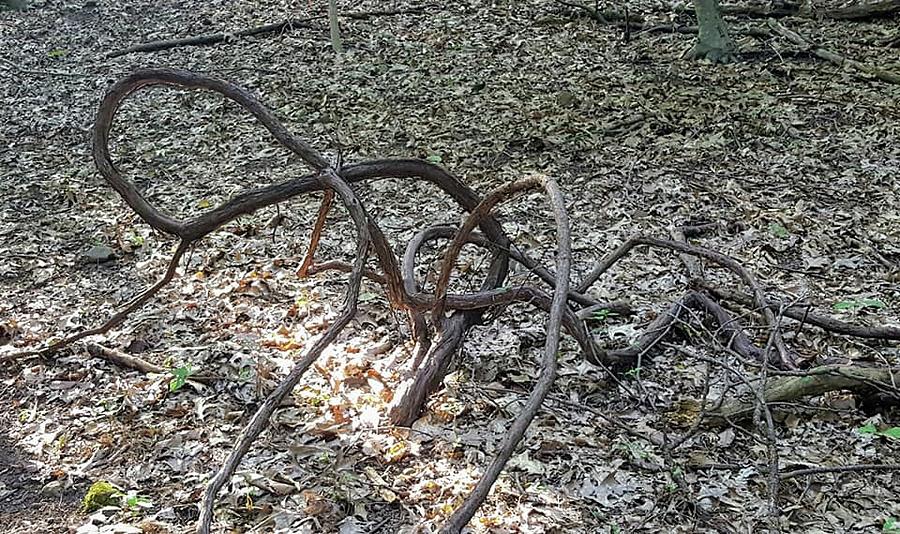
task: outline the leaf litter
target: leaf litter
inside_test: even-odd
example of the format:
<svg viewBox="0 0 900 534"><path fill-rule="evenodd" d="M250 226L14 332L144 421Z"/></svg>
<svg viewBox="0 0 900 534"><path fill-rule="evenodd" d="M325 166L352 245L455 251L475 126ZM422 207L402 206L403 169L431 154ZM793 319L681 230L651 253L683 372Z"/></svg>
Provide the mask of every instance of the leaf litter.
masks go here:
<svg viewBox="0 0 900 534"><path fill-rule="evenodd" d="M88 150L93 113L106 86L140 65L177 66L226 76L251 89L316 147L354 159L397 156L438 160L480 191L539 171L560 179L570 205L579 277L598 256L637 232L665 236L670 225L701 221L743 222L744 231L712 235L703 243L741 259L784 296L805 295L820 309L875 324L898 324L900 244L898 88L863 80L800 56L779 58L782 42L740 44L763 58L721 67L678 60L689 37L645 34L625 44L612 29L566 15L550 2L454 2L420 15L342 22L347 53L337 62L323 33L310 30L107 60L102 54L138 41L242 28L306 14L320 6L274 2L209 2L197 4L130 2L37 3L25 12L0 12L3 120L0 289L0 342L8 348L39 344L101 321L159 274L175 243L149 230L98 177ZM296 279L319 199L303 197L238 220L202 241L175 282L103 341L159 365L223 377L212 386L190 381L172 392L172 375L145 375L90 358L80 349L3 372L0 501L9 532L61 531L100 532L180 532L192 527L203 484L228 451L244 421L339 310L340 274ZM385 416L410 348L403 320L388 309L379 287L366 285L362 309L353 326L304 379L223 492L217 512L222 527L287 532L411 532L432 529L464 497L536 378L536 353L522 334L544 329L527 308L513 305L499 321L473 330L454 371L412 429L388 427ZM617 414L634 429L673 432L680 398L700 396L705 366L664 345L641 371L637 400L586 365L568 340L563 346L560 377L552 396L471 526L475 532L726 531L763 528L766 511L765 447L747 433L701 430L671 455L604 422L594 411ZM247 187L280 181L303 172L240 109L212 95L161 89L137 96L122 109L114 135L115 159L148 196L174 214L197 214ZM852 398L832 393L778 421L782 467L888 462L898 454L897 439L854 430L873 422ZM825 475L785 483L783 529L816 532L880 529L900 513L891 473ZM687 277L672 255L653 252L626 257L591 290L598 299L628 299L639 312L634 318L606 318L594 335L623 346L681 292ZM386 181L360 186L360 194L395 242L402 242L427 223L460 221L459 210L427 185ZM552 225L537 196L526 196L500 212L510 234L547 264L552 257ZM859 43L897 26L897 21L857 24L822 21L803 25L870 63L897 63L887 51ZM898 348L798 331L791 340L800 350L826 357L874 357L897 364ZM144 497L152 506L81 515L81 498L100 479ZM352 227L340 212L330 217L317 257L347 259L353 252ZM882 429L896 425L896 411L874 416ZM471 254L472 271L460 284L477 284L479 257ZM652 17L658 6L640 4L633 9ZM353 9L381 7L364 1Z"/></svg>

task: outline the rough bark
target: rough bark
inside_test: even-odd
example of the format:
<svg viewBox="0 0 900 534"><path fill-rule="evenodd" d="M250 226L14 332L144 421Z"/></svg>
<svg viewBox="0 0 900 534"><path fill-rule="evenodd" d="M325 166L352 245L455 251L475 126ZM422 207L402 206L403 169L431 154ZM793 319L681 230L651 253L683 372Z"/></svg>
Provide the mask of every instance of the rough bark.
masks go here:
<svg viewBox="0 0 900 534"><path fill-rule="evenodd" d="M786 402L809 396L821 395L830 391L847 390L863 394L869 394L874 391L885 390L896 396L900 394L896 384L900 383L900 370L895 369L841 365L826 365L788 376L780 376L769 378L762 393L766 403ZM708 414L711 424L723 424L752 416L757 406L757 400L747 391L723 403L720 408Z"/></svg>
<svg viewBox="0 0 900 534"><path fill-rule="evenodd" d="M736 48L728 33L727 27L722 17L718 0L694 0L694 6L698 22L698 38L693 48L687 53L686 57L692 59L704 59L716 63L729 63L735 59Z"/></svg>

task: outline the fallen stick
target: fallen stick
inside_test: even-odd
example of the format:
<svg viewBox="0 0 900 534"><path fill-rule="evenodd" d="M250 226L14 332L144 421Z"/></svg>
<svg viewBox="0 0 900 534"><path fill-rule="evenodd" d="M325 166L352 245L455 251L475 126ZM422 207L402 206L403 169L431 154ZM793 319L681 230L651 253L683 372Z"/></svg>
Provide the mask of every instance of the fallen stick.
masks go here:
<svg viewBox="0 0 900 534"><path fill-rule="evenodd" d="M835 466L827 467L827 466L797 469L790 471L780 473L778 477L782 480L819 474L830 474L853 472L880 471L900 471L900 465L896 464L855 464L857 465Z"/></svg>
<svg viewBox="0 0 900 534"><path fill-rule="evenodd" d="M87 352L93 357L103 359L121 367L123 367L136 370L146 374L171 374L172 370L156 365L141 358L110 348L94 343L88 343L86 346ZM192 381L209 384L222 379L220 377L205 375L189 375L187 378Z"/></svg>
<svg viewBox="0 0 900 534"><path fill-rule="evenodd" d="M188 46L198 46L216 44L233 38L254 36L275 33L281 33L298 28L317 29L311 22L327 18L327 14L300 19L288 19L281 22L254 27L230 33L226 32L166 40L160 40L143 43L107 53L106 58L113 58L137 52L153 52ZM370 11L340 14L339 17L361 20L379 16L389 16L405 14L420 14L431 5L425 5L403 9Z"/></svg>
<svg viewBox="0 0 900 534"><path fill-rule="evenodd" d="M808 311L810 306L806 304L795 304L784 308L783 312L784 316L797 321L815 326L829 332L839 334L862 338L892 340L900 341L900 327L892 326L867 326L850 323ZM700 281L699 285L721 300L729 300L745 306L754 306L753 300L747 296L736 292L716 287L705 281ZM781 309L785 304L773 300L769 305L773 310Z"/></svg>
<svg viewBox="0 0 900 534"><path fill-rule="evenodd" d="M840 20L870 20L876 18L885 18L892 17L900 13L900 0L883 0L878 2L868 3L862 3L835 9L825 10L824 17ZM820 13L812 13L816 16Z"/></svg>
<svg viewBox="0 0 900 534"><path fill-rule="evenodd" d="M113 51L106 54L107 59L114 58L138 52L147 53L189 46L200 46L220 43L232 38L243 37L290 31L296 28L303 28L312 29L316 27L309 22L325 17L318 16L305 19L291 19L280 22L242 30L232 33L225 32L173 39L152 41Z"/></svg>
<svg viewBox="0 0 900 534"><path fill-rule="evenodd" d="M825 49L815 44L810 42L795 32L791 30L774 20L770 20L768 23L769 28L775 33L783 37L807 51L822 59L830 62L843 68L849 68L868 75L885 82L895 84L900 84L900 74L898 74L865 64L858 61L846 58L838 54Z"/></svg>

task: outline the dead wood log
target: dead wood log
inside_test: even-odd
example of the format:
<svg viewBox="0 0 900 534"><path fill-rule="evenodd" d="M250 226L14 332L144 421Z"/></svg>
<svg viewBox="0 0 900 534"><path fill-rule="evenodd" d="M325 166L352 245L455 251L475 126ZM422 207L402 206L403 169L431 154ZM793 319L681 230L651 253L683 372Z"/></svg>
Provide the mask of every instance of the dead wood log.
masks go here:
<svg viewBox="0 0 900 534"><path fill-rule="evenodd" d="M226 32L174 39L152 41L113 51L106 54L108 59L139 52L147 53L189 46L199 46L217 44L235 38L248 37L275 33L280 34L300 28L311 29L319 29L324 31L324 27L319 27L310 23L315 21L325 19L328 15L322 15L298 19L289 19L276 23L249 28L230 33ZM424 5L404 9L367 11L339 14L338 16L352 19L361 20L382 16L391 16L405 14L422 14L430 5Z"/></svg>
<svg viewBox="0 0 900 534"><path fill-rule="evenodd" d="M900 471L900 464L854 464L856 465L834 466L825 466L806 468L800 468L780 473L778 477L782 480L820 474L833 474L855 472L880 471Z"/></svg>
<svg viewBox="0 0 900 534"><path fill-rule="evenodd" d="M818 18L853 21L862 21L880 18L889 18L895 16L900 10L900 0L882 0L874 2L863 2L839 8L832 8L804 10L802 2L779 3L778 5L750 6L738 5L721 5L722 14L740 17L769 19L789 17ZM694 9L690 6L686 6L680 11L694 15Z"/></svg>
<svg viewBox="0 0 900 534"><path fill-rule="evenodd" d="M802 2L786 2L769 5L725 5L719 6L723 15L740 17L765 19L791 17L822 18L838 20L859 21L893 17L900 13L900 0L881 0L874 2L862 2L839 8L816 9L804 11ZM556 0L559 4L576 10L601 23L608 24L612 22L627 21L643 22L640 18L633 15L628 16L616 10L599 10L583 3L566 0ZM692 5L677 8L678 12L695 16L695 11Z"/></svg>
<svg viewBox="0 0 900 534"><path fill-rule="evenodd" d="M852 59L839 55L809 41L792 30L773 20L769 20L768 26L773 32L785 38L805 50L824 60L832 63L842 68L848 68L859 73L867 75L888 83L900 84L900 74L894 73L881 68L868 65Z"/></svg>
<svg viewBox="0 0 900 534"><path fill-rule="evenodd" d="M888 392L895 396L900 396L900 390L897 385L900 381L900 369L839 365L825 365L787 376L769 377L762 392L765 402L769 404L790 401L805 397L820 395L833 391L846 390L865 394L877 389ZM754 394L745 389L744 393L739 393L736 398L723 402L719 408L707 414L711 425L725 424L729 421L737 421L752 416L757 404ZM752 380L750 388L756 387Z"/></svg>
<svg viewBox="0 0 900 534"><path fill-rule="evenodd" d="M855 4L840 8L824 10L824 13L819 12L815 12L815 15L824 15L824 17L839 20L853 20L857 21L893 17L900 13L900 0L882 0L875 2L866 2Z"/></svg>
<svg viewBox="0 0 900 534"><path fill-rule="evenodd" d="M850 323L815 313L810 311L811 305L802 303L787 304L772 300L768 305L774 310L781 310L784 316L804 324L810 324L828 332L862 338L900 341L900 327L892 326L866 326ZM753 300L745 295L732 291L717 287L705 281L698 281L702 287L721 300L729 300L745 306L754 306Z"/></svg>

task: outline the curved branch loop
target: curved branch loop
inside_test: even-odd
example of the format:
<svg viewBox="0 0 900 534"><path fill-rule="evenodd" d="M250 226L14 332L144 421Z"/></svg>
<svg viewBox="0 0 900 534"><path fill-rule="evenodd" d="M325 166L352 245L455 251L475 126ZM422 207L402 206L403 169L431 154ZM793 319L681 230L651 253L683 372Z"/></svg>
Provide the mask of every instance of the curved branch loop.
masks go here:
<svg viewBox="0 0 900 534"><path fill-rule="evenodd" d="M327 160L307 143L291 134L265 106L248 91L227 81L177 69L142 69L118 81L107 91L96 116L93 133L93 155L99 171L110 184L147 223L162 232L176 235L191 242L204 234L196 235L191 230L198 226L172 217L156 208L143 197L132 182L124 178L112 162L109 150L109 135L115 115L125 98L142 88L161 84L172 85L188 89L206 89L217 92L234 101L254 115L275 137L284 146L298 155L318 172L329 166Z"/></svg>

